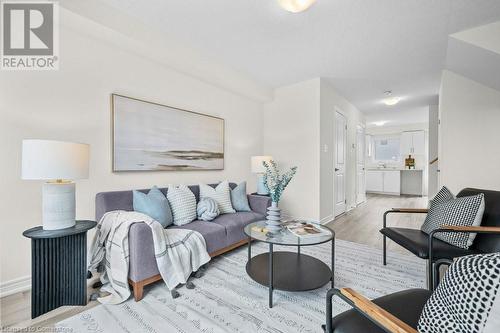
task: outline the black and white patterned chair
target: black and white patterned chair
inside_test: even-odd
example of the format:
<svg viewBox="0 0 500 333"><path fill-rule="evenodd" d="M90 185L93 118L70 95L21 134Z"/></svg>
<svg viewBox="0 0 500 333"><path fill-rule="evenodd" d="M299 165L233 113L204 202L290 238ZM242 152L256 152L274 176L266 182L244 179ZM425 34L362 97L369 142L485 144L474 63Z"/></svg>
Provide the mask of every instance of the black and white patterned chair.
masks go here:
<svg viewBox="0 0 500 333"><path fill-rule="evenodd" d="M488 333L500 332L500 252L495 253L472 255L459 258L450 267L434 292L424 289L415 289L405 290L381 297L371 301L349 288L337 289L331 289L327 295L326 323L322 328L328 333ZM332 318L332 300L335 295L353 307L353 309L343 312Z"/></svg>
<svg viewBox="0 0 500 333"><path fill-rule="evenodd" d="M380 231L383 235L383 264L386 265L386 258L387 254L386 245L386 238L390 239L419 257L428 260L428 289L433 290L435 282L432 277L433 267L436 262L450 262L454 258L472 254L485 253L500 252L500 191L495 191L469 188L461 190L457 198L476 195L482 193L484 194L484 213L480 226L470 226L466 227L454 226L444 226L435 230L428 234L419 229L415 229L395 227L387 227L387 217L389 214L402 213L413 213L424 214L428 213L428 209L408 208L394 208L384 213L383 222L383 227ZM434 237L441 233L477 233L472 245L467 249L455 246Z"/></svg>

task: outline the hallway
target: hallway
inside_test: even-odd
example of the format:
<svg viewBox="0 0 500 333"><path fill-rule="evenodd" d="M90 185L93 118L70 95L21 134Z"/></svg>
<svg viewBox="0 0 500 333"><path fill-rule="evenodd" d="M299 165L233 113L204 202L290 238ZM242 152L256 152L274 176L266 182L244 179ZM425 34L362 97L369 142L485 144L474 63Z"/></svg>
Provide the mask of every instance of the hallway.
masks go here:
<svg viewBox="0 0 500 333"><path fill-rule="evenodd" d="M382 250L382 236L379 232L383 224L383 216L384 212L392 208L427 208L428 197L402 196L395 196L372 194L367 194L367 201L356 208L339 217L326 225L330 227L336 232L336 238L340 239L368 245ZM426 214L390 214L387 219L387 226L396 226L410 228L419 228L425 219ZM409 252L388 239L387 246L389 251L396 250L405 253Z"/></svg>

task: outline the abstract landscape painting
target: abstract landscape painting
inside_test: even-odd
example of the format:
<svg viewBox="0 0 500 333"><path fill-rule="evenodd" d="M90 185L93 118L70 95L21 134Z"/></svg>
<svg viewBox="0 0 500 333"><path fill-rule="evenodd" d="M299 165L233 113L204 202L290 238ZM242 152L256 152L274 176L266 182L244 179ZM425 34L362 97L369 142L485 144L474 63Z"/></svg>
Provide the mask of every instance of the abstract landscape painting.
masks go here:
<svg viewBox="0 0 500 333"><path fill-rule="evenodd" d="M171 170L220 170L224 168L224 120L220 118L201 114L119 95L112 93L113 131L113 171L148 171Z"/></svg>

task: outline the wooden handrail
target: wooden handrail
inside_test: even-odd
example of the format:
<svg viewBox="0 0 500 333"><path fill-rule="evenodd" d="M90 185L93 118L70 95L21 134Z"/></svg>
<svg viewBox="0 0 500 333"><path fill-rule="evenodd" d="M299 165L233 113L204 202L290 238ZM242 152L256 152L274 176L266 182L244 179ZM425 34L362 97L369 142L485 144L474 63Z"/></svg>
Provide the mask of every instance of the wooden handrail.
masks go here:
<svg viewBox="0 0 500 333"><path fill-rule="evenodd" d="M431 165L437 162L439 159L437 156L436 158L429 162L429 165Z"/></svg>
<svg viewBox="0 0 500 333"><path fill-rule="evenodd" d="M393 333L418 333L416 330L396 317L374 303L355 291L349 288L343 288L339 290L343 295L355 304L357 308L381 325L389 331Z"/></svg>

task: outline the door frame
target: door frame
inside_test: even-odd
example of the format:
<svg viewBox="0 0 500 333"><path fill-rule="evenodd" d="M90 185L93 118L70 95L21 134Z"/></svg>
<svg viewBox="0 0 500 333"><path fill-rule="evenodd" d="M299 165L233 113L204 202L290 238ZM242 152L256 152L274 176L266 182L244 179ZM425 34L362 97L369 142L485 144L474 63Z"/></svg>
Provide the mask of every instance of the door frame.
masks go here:
<svg viewBox="0 0 500 333"><path fill-rule="evenodd" d="M343 111L339 107L335 106L334 109L334 151L334 170L337 166L337 113L344 119L345 124L344 133L344 147L343 151L344 169L344 187L343 185L344 193L344 198L345 202L344 211L340 213L337 213L337 200L336 192L337 194L336 181L336 172L337 171L333 170L333 215L334 219L348 211L347 210L347 191L346 187L347 183L347 147L348 149L347 139L348 135L347 134L348 127L347 122L347 118Z"/></svg>
<svg viewBox="0 0 500 333"><path fill-rule="evenodd" d="M356 200L356 206L366 202L366 126L360 122L356 127L356 166L355 164L356 172L356 196L355 194ZM359 148L358 135L361 134L362 138L361 140L363 145L362 154L362 160L364 184L364 194L360 201L358 188L359 184L358 171L358 167L360 164L358 159L359 155L358 155L360 147Z"/></svg>

